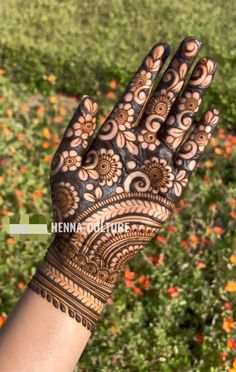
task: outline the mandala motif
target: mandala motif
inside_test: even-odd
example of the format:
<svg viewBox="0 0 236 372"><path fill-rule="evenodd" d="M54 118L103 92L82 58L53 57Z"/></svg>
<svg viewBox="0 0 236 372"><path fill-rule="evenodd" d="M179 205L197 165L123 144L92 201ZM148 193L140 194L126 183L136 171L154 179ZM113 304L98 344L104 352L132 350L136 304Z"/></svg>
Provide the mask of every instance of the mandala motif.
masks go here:
<svg viewBox="0 0 236 372"><path fill-rule="evenodd" d="M154 151L156 148L160 143L156 136L156 133L150 132L146 130L142 130L140 135L138 137L138 141L139 141L142 148L144 149L148 149L152 151Z"/></svg>
<svg viewBox="0 0 236 372"><path fill-rule="evenodd" d="M71 151L66 151L62 152L63 161L63 165L61 169L63 172L70 171L74 171L78 169L78 168L81 164L81 158L75 150L69 150Z"/></svg>
<svg viewBox="0 0 236 372"><path fill-rule="evenodd" d="M119 155L115 154L113 150L111 149L107 150L102 148L99 152L98 157L98 161L95 170L98 172L99 176L99 181L102 186L112 186L112 184L118 181L118 179L122 173L122 162L121 164Z"/></svg>
<svg viewBox="0 0 236 372"><path fill-rule="evenodd" d="M150 102L148 106L147 113L148 114L155 114L165 119L169 113L172 103L174 99L174 95L173 92L163 89L158 96L154 97Z"/></svg>
<svg viewBox="0 0 236 372"><path fill-rule="evenodd" d="M78 209L79 205L80 197L79 199L78 193L73 185L68 182L62 182L55 184L53 189L52 196L54 208L57 220L62 216L63 218L67 218L75 214L75 211Z"/></svg>
<svg viewBox="0 0 236 372"><path fill-rule="evenodd" d="M178 107L180 111L186 111L197 112L199 107L201 103L201 97L199 92L191 92L189 91L185 93L183 97L180 98L180 103Z"/></svg>
<svg viewBox="0 0 236 372"><path fill-rule="evenodd" d="M151 160L147 160L144 162L144 166L142 167L142 171L146 174L147 174L150 180L151 188L152 192L157 193L160 191L163 192L167 192L173 185L174 175L172 169L168 164L166 159L162 159L155 157L154 156Z"/></svg>

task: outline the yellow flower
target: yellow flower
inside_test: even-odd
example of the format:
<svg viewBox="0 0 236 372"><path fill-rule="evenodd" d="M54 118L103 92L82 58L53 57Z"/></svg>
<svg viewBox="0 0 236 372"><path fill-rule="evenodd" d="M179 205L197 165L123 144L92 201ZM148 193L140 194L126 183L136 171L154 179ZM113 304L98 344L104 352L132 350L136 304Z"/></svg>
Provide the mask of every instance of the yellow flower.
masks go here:
<svg viewBox="0 0 236 372"><path fill-rule="evenodd" d="M53 83L55 82L57 78L54 74L50 74L50 76L49 74L47 78L48 82Z"/></svg>
<svg viewBox="0 0 236 372"><path fill-rule="evenodd" d="M50 97L49 96L49 101L53 104L57 103L58 101L57 95L56 97L55 95Z"/></svg>
<svg viewBox="0 0 236 372"><path fill-rule="evenodd" d="M227 293L228 292L231 293L236 292L236 282L231 280L232 281L228 281L228 282L225 289Z"/></svg>
<svg viewBox="0 0 236 372"><path fill-rule="evenodd" d="M232 264L236 265L236 255L231 255L229 259Z"/></svg>

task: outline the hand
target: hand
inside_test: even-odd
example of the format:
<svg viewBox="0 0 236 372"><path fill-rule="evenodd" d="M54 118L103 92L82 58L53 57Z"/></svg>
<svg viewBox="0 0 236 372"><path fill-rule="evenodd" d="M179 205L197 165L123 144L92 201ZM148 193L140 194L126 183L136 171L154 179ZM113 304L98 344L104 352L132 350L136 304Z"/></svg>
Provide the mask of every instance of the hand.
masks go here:
<svg viewBox="0 0 236 372"><path fill-rule="evenodd" d="M189 71L200 49L200 44L195 38L187 38L181 44L153 93L153 85L169 53L169 46L163 42L154 46L131 81L126 91L94 139L98 109L97 103L90 97L83 98L66 131L52 162L51 181L53 208L56 221L80 223L81 231L73 233L57 233L44 261L29 286L63 311L67 312L89 329L93 328L114 288L116 281L128 260L140 251L169 217L185 188L200 156L203 152L218 121L218 111L214 109L207 110L199 122L194 121L204 93L211 83L215 70L215 63L209 58L203 58L196 65L185 88L183 87ZM106 230L116 223L126 223L129 231L120 231ZM99 223L105 228L98 231L91 231L91 227Z"/></svg>

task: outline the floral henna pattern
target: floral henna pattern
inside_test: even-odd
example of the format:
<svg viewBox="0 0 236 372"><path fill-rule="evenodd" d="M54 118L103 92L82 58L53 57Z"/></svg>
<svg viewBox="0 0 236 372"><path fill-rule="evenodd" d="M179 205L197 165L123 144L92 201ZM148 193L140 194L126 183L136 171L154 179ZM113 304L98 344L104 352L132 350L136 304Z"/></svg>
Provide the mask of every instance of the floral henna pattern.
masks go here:
<svg viewBox="0 0 236 372"><path fill-rule="evenodd" d="M158 73L161 68L166 57L166 46L163 44L159 44L154 47L144 61L143 64L130 83L126 92L123 97L123 101L116 106L104 124L99 133L98 138L105 141L115 140L117 146L122 149L122 148L126 147L131 154L138 155L138 146L134 143L136 140L136 135L130 129L135 126L142 114L144 104L147 100L151 92L151 89Z"/></svg>
<svg viewBox="0 0 236 372"><path fill-rule="evenodd" d="M163 128L162 137L163 141L171 148L175 150L180 146L184 139L189 129L193 122L193 115L197 113L199 109L202 99L204 93L210 84L212 80L215 70L215 64L211 59L203 58L197 65L193 73L191 78L187 89L184 93L176 107L173 108L173 114L172 111L167 119L165 128Z"/></svg>
<svg viewBox="0 0 236 372"><path fill-rule="evenodd" d="M197 65L183 94L179 96L187 74L200 48L199 42L193 38L187 38L181 45L148 103L147 102L155 79L166 57L166 44L157 44L147 56L122 98L100 130L95 140L91 142L96 127L97 105L89 96L83 99L69 126L52 162L51 181L53 208L56 221L69 222L80 226L80 230L62 234L57 233L42 264L28 286L89 329L93 329L107 301L114 289L117 279L128 261L142 250L170 216L188 183L199 156L203 153L217 123L220 115L216 109L207 110L192 132L188 134L194 115L198 112L204 92L211 82L215 68L211 59L203 58Z"/></svg>

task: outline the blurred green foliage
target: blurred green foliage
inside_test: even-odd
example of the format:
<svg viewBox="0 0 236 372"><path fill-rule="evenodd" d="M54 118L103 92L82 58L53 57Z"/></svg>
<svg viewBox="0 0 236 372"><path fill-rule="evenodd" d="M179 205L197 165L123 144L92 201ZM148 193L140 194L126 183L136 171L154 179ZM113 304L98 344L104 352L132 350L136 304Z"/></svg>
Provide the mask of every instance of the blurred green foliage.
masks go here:
<svg viewBox="0 0 236 372"><path fill-rule="evenodd" d="M43 91L47 90L47 83L46 78L51 72L57 76L56 87L60 90L79 95L90 94L99 95L108 81L115 78L124 86L143 57L153 44L161 40L169 42L174 51L181 39L188 35L192 35L200 38L203 44L203 49L218 62L219 67L214 86L206 101L206 105L216 104L221 107L224 114L223 125L232 128L234 123L236 94L235 90L236 82L236 76L233 72L236 61L236 41L235 37L236 9L234 1L216 0L183 1L153 0L70 0L66 1L50 0L1 0L0 15L0 65L4 66L12 78L19 83L25 82L24 89L34 91L39 89Z"/></svg>
<svg viewBox="0 0 236 372"><path fill-rule="evenodd" d="M236 355L236 328L228 329L225 324L234 323L236 318L236 283L234 291L230 292L228 282L235 279L236 249L235 231L236 227L236 139L234 131L236 112L236 102L234 66L236 62L236 43L234 32L236 9L231 1L191 1L118 0L78 1L34 0L1 0L0 6L0 216L16 217L25 214L45 214L51 221L51 209L48 177L51 158L74 108L78 103L78 99L65 97L62 92L76 96L92 93L101 103L103 117L108 112L145 54L156 41L164 40L170 43L173 52L182 38L188 35L198 36L203 43L202 56L205 52L218 61L218 71L213 86L207 93L203 106L214 105L220 108L223 118L215 140L211 141L209 148L194 176L186 194L167 225L145 251L144 255L138 257L131 263L104 314L76 370L82 372L156 371L161 372L217 372L228 371ZM33 241L20 242L0 232L0 323L8 315L45 252L48 245ZM230 339L235 340L235 348L229 343Z"/></svg>

